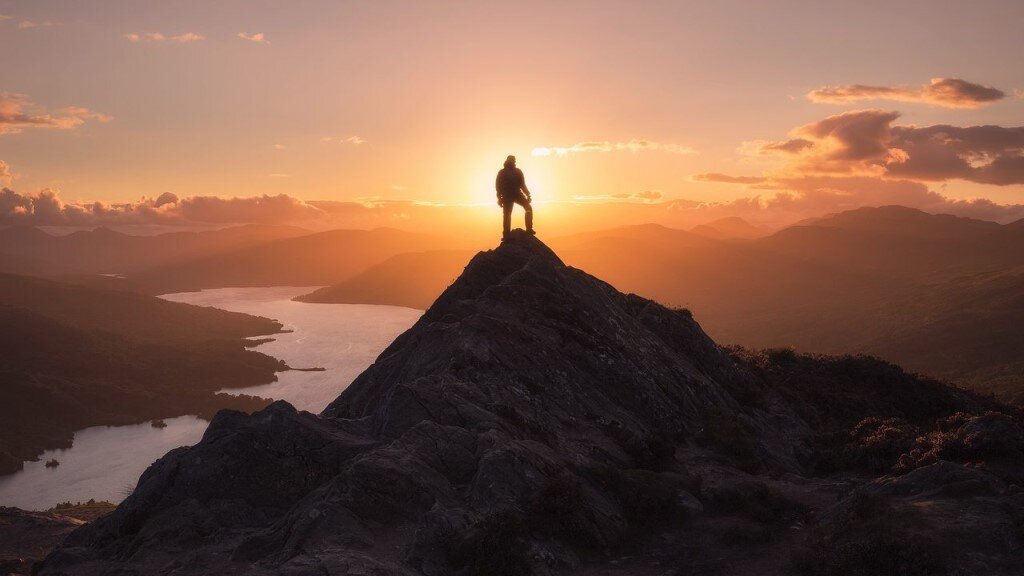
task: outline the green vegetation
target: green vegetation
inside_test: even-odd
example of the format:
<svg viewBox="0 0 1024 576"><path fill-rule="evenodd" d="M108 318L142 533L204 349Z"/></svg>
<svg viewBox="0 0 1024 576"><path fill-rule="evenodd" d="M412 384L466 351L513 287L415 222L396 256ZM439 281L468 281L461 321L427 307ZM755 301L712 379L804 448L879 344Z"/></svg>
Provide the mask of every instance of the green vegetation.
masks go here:
<svg viewBox="0 0 1024 576"><path fill-rule="evenodd" d="M90 499L86 502L78 502L72 503L69 501L56 504L49 512L82 520L87 522L92 521L113 511L117 505L107 501L98 501Z"/></svg>

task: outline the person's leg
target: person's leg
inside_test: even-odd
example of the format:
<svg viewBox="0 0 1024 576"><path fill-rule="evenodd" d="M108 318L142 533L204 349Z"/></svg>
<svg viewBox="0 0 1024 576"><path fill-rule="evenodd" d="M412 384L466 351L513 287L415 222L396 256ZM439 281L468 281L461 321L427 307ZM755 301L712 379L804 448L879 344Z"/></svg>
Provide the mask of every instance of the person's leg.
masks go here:
<svg viewBox="0 0 1024 576"><path fill-rule="evenodd" d="M513 201L505 200L505 201L502 207L503 213L503 237L508 235L510 231L511 225L511 215L514 205Z"/></svg>
<svg viewBox="0 0 1024 576"><path fill-rule="evenodd" d="M533 214L532 205L530 200L524 198L522 205L525 211L525 223L527 232L533 233Z"/></svg>

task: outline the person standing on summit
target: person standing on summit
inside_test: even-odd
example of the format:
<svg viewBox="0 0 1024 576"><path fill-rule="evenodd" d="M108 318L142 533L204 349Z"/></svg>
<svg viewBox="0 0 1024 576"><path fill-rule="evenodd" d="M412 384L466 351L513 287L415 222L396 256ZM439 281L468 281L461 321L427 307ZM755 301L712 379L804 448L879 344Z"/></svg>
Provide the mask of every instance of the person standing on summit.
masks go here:
<svg viewBox="0 0 1024 576"><path fill-rule="evenodd" d="M495 184L498 204L503 210L503 238L508 236L511 226L511 215L515 204L521 205L525 211L525 219L526 231L531 234L536 234L533 228L533 213L531 203L531 195L525 183L524 175L521 169L517 168L515 156L509 154L504 163L504 167L498 172Z"/></svg>

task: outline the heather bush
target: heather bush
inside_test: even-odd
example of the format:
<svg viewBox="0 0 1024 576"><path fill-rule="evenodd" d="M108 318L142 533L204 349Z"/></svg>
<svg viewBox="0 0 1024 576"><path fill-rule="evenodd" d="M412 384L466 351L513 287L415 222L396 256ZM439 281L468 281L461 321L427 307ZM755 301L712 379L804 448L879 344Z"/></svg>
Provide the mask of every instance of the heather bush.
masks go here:
<svg viewBox="0 0 1024 576"><path fill-rule="evenodd" d="M942 460L973 462L1001 459L1019 461L1024 457L1024 429L1019 421L1006 414L997 412L987 412L981 415L958 413L937 422L936 430L918 438L913 448L901 457L896 465L896 471L903 473Z"/></svg>
<svg viewBox="0 0 1024 576"><path fill-rule="evenodd" d="M901 456L913 448L919 433L918 428L899 418L885 418L869 417L859 422L850 433L850 439L844 450L847 467L879 474L890 472Z"/></svg>

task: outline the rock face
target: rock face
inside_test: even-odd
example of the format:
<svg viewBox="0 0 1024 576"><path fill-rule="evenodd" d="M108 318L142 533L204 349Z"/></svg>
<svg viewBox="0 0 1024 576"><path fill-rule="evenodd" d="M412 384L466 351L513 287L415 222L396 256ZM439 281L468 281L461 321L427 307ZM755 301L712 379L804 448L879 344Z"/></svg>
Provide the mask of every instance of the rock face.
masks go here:
<svg viewBox="0 0 1024 576"><path fill-rule="evenodd" d="M495 250L478 254L414 327L398 338L321 416L298 412L282 401L250 416L226 410L217 415L199 445L172 451L149 468L130 497L112 514L75 531L43 564L41 574L559 574L601 569L603 574L692 572L838 574L826 552L828 542L860 542L846 530L848 514L835 503L859 491L886 502L921 496L889 477L864 486L863 474L844 476L859 459L835 459L828 479L814 473L824 451L857 450L861 435L835 436L864 418L895 419L931 439L903 460L898 452L874 459L899 470L911 485L925 483L929 494L944 494L935 484L973 482L975 492L954 492L958 507L971 506L972 493L984 498L989 513L1015 490L1013 475L971 470L987 481L947 471L919 472L938 465L967 470L959 461L971 461L967 439L934 436L935 420L964 412L962 426L989 410L991 423L1020 432L1020 418L996 405L937 384L925 384L877 361L849 359L854 369L800 356L761 356L725 351L709 339L690 315L614 289L600 280L565 265L538 239L517 231ZM836 369L867 383L863 393L877 399L911 384L928 394L933 410L918 419L910 408L887 400L857 405L863 416L826 412L824 389L837 382ZM976 516L980 529L1007 536L971 561L997 574L1022 547L1011 512L1003 509L988 523ZM999 446L1003 457L1020 446ZM808 414L831 414L820 423ZM938 559L942 570L955 560ZM914 520L918 531L928 518Z"/></svg>

